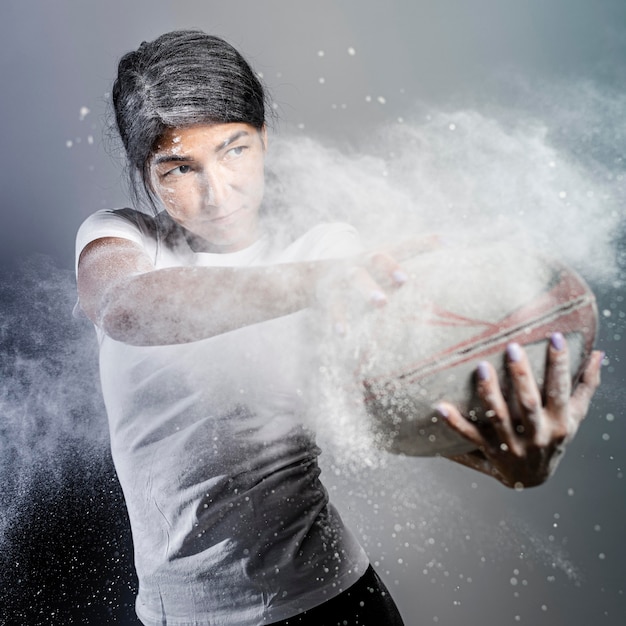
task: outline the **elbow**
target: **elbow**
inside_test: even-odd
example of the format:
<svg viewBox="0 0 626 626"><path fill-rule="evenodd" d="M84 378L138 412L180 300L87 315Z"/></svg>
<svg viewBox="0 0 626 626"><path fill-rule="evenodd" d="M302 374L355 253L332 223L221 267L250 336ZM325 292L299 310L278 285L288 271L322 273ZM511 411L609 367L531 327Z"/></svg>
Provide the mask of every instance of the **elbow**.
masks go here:
<svg viewBox="0 0 626 626"><path fill-rule="evenodd" d="M122 306L111 303L105 307L98 321L98 325L107 336L114 340L133 345L146 345L145 338L142 338L142 324L133 310Z"/></svg>
<svg viewBox="0 0 626 626"><path fill-rule="evenodd" d="M145 295L141 288L141 283L132 279L121 284L117 284L115 289L109 290L102 299L97 324L106 335L115 341L138 346L152 345L154 342L149 331L152 326L154 311L159 308L159 302L153 302L147 307L144 302Z"/></svg>

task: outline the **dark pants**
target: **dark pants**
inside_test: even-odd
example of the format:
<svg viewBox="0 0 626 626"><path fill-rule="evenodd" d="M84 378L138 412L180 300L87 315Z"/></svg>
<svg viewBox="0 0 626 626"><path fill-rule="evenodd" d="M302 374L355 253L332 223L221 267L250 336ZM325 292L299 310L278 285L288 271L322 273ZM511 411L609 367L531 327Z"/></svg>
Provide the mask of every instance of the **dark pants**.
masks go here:
<svg viewBox="0 0 626 626"><path fill-rule="evenodd" d="M405 626L394 602L384 584L370 565L365 574L352 586L337 596L320 605L291 618L272 624L272 626Z"/></svg>

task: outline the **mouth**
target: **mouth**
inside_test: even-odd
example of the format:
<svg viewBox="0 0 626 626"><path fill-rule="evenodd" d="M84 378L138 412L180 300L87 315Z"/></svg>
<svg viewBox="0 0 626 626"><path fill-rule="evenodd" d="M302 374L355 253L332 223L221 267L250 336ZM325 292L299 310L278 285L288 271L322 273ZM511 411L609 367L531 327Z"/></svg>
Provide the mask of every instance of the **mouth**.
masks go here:
<svg viewBox="0 0 626 626"><path fill-rule="evenodd" d="M237 219L242 213L243 207L233 211L230 213L216 217L208 219L209 223L218 224L228 223Z"/></svg>

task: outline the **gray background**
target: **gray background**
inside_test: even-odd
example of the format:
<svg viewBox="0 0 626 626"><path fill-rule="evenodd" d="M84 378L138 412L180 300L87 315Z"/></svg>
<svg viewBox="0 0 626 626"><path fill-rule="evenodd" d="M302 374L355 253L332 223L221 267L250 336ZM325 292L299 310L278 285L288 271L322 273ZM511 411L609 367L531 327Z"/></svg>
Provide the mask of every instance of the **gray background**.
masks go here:
<svg viewBox="0 0 626 626"><path fill-rule="evenodd" d="M341 146L362 143L375 126L414 112L416 103L436 108L468 107L478 103L518 106L520 97L539 115L545 103L532 85L590 83L619 97L626 77L626 4L621 0L486 0L392 1L185 1L85 2L63 0L4 2L0 24L0 72L2 92L0 188L3 224L0 234L0 252L3 271L3 351L16 364L20 334L26 334L25 320L49 292L47 267L54 267L55 277L72 268L74 234L81 221L96 208L127 204L122 168L106 135L107 95L120 54L165 31L181 27L197 27L222 36L242 50L269 83L281 115L275 133L295 130ZM420 624L622 624L626 618L624 529L626 513L623 473L626 448L624 437L623 300L621 282L599 285L600 310L607 311L599 341L608 354L603 387L582 430L553 480L543 488L519 494L510 492L490 480L441 461L391 458L381 467L372 469L326 460L324 473L334 498L359 535L398 602L408 626ZM107 584L125 592L100 593L86 590L84 603L72 596L75 623L85 623L88 604L108 605L110 623L132 623L120 607L128 607L130 582L118 571ZM111 550L94 569L114 570L130 550L123 520L115 523ZM3 443L5 470L10 449L14 472L34 473L24 451L35 444L21 431L20 446ZM615 141L602 144L612 160L623 153L623 115L601 120L604 138L614 132ZM32 600L20 589L19 561L27 562L24 545L16 543L11 582L24 605L38 605L37 581L31 582ZM25 481L17 491L26 509L37 501L37 489ZM20 514L5 496L3 527L9 527ZM5 439L19 431L7 416L1 432ZM48 362L41 340L28 356ZM43 609L36 623L63 623ZM3 369L3 386L11 392L11 369ZM68 313L51 307L45 310L46 320ZM20 394L12 399L11 417L20 412ZM58 524L58 543L70 532L65 524ZM46 437L50 429L39 424L36 436ZM97 544L93 528L81 528ZM108 509L121 506L118 493ZM53 603L54 584L45 601ZM51 566L48 577L62 576ZM63 453L52 445L51 457ZM93 438L102 441L101 426ZM63 493L63 478L56 488Z"/></svg>

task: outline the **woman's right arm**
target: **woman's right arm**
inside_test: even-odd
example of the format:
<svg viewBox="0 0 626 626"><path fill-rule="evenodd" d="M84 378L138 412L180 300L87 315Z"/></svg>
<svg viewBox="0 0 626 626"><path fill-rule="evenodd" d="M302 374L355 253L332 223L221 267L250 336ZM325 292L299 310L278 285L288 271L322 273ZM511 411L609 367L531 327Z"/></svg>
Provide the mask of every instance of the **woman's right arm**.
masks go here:
<svg viewBox="0 0 626 626"><path fill-rule="evenodd" d="M401 270L396 261L387 254L364 255L348 260L327 260L241 268L219 267L180 267L155 269L148 255L139 244L123 238L106 237L90 242L81 253L78 266L78 291L81 308L89 318L113 339L136 345L158 345L182 343L203 339L245 326L289 314L316 303L321 290L348 293L378 306L385 303L384 292L392 285L404 282L397 278Z"/></svg>

